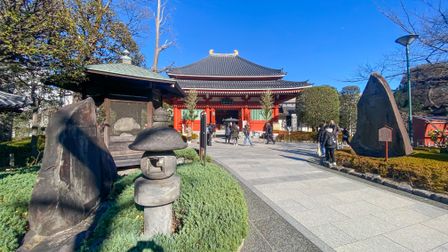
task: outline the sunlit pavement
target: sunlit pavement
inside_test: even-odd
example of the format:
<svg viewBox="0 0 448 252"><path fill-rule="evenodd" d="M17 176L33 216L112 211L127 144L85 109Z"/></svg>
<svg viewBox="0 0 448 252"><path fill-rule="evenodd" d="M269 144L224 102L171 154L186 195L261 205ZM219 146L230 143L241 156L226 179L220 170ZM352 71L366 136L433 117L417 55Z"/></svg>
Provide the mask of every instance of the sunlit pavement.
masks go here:
<svg viewBox="0 0 448 252"><path fill-rule="evenodd" d="M254 147L240 145L236 146L217 142L207 149L207 153L218 163L225 167L253 192L264 201L301 233L321 249L327 251L448 251L448 211L446 206L401 193L343 174L316 165L315 144L307 143L292 144L278 143L276 145L260 143L256 143Z"/></svg>

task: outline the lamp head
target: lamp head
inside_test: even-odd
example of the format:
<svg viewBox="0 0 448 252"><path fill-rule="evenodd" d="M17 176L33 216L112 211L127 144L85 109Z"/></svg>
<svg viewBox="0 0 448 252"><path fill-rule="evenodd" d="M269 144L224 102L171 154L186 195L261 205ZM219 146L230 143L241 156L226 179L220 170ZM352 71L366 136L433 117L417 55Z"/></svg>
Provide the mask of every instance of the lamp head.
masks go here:
<svg viewBox="0 0 448 252"><path fill-rule="evenodd" d="M419 35L414 34L411 34L403 36L395 40L395 42L404 46L407 46L413 43L419 36Z"/></svg>

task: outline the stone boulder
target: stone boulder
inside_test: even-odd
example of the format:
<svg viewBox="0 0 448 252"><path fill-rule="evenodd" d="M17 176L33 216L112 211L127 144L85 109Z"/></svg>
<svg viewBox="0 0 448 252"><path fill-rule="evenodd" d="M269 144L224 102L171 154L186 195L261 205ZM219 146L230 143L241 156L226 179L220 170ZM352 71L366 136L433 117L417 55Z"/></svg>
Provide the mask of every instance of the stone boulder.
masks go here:
<svg viewBox="0 0 448 252"><path fill-rule="evenodd" d="M19 251L72 251L82 239L82 235L89 227L93 220L101 201L107 197L112 187L113 181L116 177L116 169L115 164L103 141L97 129L95 106L93 99L89 98L80 102L64 107L55 113L48 125L45 148L42 164L33 192L29 208L29 230L25 237L24 243Z"/></svg>
<svg viewBox="0 0 448 252"><path fill-rule="evenodd" d="M357 105L358 111L357 125L356 132L351 142L351 146L357 154L367 156L380 157L384 156L385 148L384 143L378 141L378 130L386 125L392 128L392 143L389 143L389 156L400 156L412 154L412 147L410 143L409 137L404 125L392 92L386 80L380 74L373 73L370 78L362 95Z"/></svg>

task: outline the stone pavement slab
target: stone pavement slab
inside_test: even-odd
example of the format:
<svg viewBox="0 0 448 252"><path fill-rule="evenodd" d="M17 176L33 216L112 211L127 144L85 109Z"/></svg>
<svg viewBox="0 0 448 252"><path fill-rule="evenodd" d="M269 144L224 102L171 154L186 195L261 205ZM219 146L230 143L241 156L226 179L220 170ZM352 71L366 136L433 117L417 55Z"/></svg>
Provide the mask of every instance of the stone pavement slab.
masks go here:
<svg viewBox="0 0 448 252"><path fill-rule="evenodd" d="M316 164L315 145L306 143L269 145L257 144L253 147L243 146L234 146L221 143L216 143L207 150L214 160L230 171L246 188L260 199L282 218L269 218L269 211L260 209L259 213L252 213L251 227L260 235L260 246L267 244L272 251L301 251L299 243L312 241L320 250L327 251L443 251L448 248L448 206L423 199L417 196L401 192L348 175L324 168ZM273 224L282 220L290 225L283 229L282 224ZM291 232L302 239L288 238L287 234ZM251 237L247 241L256 242L257 238ZM278 240L279 235L284 238ZM259 251L265 251L262 247Z"/></svg>

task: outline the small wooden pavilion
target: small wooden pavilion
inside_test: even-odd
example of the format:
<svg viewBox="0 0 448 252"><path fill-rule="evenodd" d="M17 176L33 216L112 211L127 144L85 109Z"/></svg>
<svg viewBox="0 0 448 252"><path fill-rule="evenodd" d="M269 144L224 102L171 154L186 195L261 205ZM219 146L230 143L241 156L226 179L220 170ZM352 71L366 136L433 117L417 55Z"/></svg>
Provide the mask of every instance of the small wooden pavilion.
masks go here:
<svg viewBox="0 0 448 252"><path fill-rule="evenodd" d="M137 134L142 130L152 126L152 119L154 110L162 106L163 99L184 98L184 93L175 80L164 77L159 74L138 66L132 65L131 59L125 51L125 55L121 57L121 63L88 65L86 69L87 80L79 84L75 91L81 92L85 96L92 97L103 113L99 113L99 118L104 120L104 139L105 143L112 155L117 166L118 167L130 166L139 164L142 153L128 149L129 144L133 142Z"/></svg>

